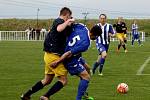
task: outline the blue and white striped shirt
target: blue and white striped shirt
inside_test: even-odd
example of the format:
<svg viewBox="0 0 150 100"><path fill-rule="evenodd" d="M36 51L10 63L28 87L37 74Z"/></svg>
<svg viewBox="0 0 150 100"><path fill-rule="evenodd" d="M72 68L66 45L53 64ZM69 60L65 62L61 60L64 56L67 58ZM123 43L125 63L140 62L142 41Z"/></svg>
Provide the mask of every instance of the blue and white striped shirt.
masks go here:
<svg viewBox="0 0 150 100"><path fill-rule="evenodd" d="M138 34L138 25L136 24L132 24L132 33L133 35Z"/></svg>
<svg viewBox="0 0 150 100"><path fill-rule="evenodd" d="M100 43L105 45L110 43L110 35L108 34L112 33L110 34L115 34L115 30L114 32L113 26L107 23L104 25L103 25L100 23L96 24L101 27L102 31L101 37L100 35L96 40L96 43L100 44L98 43Z"/></svg>

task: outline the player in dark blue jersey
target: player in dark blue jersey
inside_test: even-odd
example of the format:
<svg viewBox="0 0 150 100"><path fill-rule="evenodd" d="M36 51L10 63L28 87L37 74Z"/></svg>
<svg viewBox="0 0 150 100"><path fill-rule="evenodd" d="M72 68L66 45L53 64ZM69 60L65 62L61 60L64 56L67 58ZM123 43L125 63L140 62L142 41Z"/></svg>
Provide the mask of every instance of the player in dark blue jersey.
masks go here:
<svg viewBox="0 0 150 100"><path fill-rule="evenodd" d="M135 19L132 25L132 47L133 45L135 40L138 40L139 45L141 45L140 36L139 32L138 31L138 26L136 21Z"/></svg>
<svg viewBox="0 0 150 100"><path fill-rule="evenodd" d="M94 39L96 39L96 45L98 52L99 50L99 55L97 60L94 64L93 66L92 73L95 74L95 71L99 65L99 75L103 75L102 72L105 61L107 54L107 53L109 46L110 40L110 36L114 36L115 32L114 31L113 26L107 23L106 24L107 16L105 14L101 14L99 17L99 19L100 23L99 23L95 26L100 27L101 31L102 29L102 34Z"/></svg>
<svg viewBox="0 0 150 100"><path fill-rule="evenodd" d="M78 88L78 92L76 98L76 100L81 100L88 87L89 79L90 81L90 76L86 69L87 67L87 65L81 55L81 53L86 51L89 48L90 44L89 32L87 28L84 25L80 24L74 24L73 27L73 31L69 37L68 37L66 49L66 53L63 54L60 59L56 61L52 64L50 65L54 67L57 66L60 62L64 61L66 65L67 70L68 70L71 75L76 75L80 77L80 82ZM86 97L88 98L84 100L90 100L91 97Z"/></svg>

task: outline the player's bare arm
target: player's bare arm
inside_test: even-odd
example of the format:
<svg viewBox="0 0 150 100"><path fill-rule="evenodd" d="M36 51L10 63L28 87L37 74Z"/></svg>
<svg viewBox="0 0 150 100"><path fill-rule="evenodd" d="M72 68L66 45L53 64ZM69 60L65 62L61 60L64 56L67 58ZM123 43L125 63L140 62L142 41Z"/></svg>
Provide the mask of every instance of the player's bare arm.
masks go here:
<svg viewBox="0 0 150 100"><path fill-rule="evenodd" d="M72 55L71 51L69 51L65 53L60 57L61 58L57 60L50 64L52 65L49 65L53 68L56 68L58 64L62 62L66 59L70 58Z"/></svg>
<svg viewBox="0 0 150 100"><path fill-rule="evenodd" d="M73 23L74 23L75 19L68 19L68 20L64 22L64 23L57 26L57 30L58 32L62 32L65 28Z"/></svg>

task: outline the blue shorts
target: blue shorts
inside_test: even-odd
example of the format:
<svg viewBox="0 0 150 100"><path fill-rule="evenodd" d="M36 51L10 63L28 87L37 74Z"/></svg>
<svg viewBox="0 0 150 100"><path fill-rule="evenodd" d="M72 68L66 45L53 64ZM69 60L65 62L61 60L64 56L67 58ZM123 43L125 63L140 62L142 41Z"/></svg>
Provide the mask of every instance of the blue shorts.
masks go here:
<svg viewBox="0 0 150 100"><path fill-rule="evenodd" d="M107 52L109 47L109 45L107 43L106 45L98 43L97 45L96 43L97 50L99 51L99 55L100 54L105 51Z"/></svg>
<svg viewBox="0 0 150 100"><path fill-rule="evenodd" d="M85 65L85 60L81 57L79 58L73 57L72 60L67 63L66 66L67 69L71 75L78 75L85 70L84 63Z"/></svg>
<svg viewBox="0 0 150 100"><path fill-rule="evenodd" d="M134 39L132 40L139 39L139 34L134 34L132 38Z"/></svg>

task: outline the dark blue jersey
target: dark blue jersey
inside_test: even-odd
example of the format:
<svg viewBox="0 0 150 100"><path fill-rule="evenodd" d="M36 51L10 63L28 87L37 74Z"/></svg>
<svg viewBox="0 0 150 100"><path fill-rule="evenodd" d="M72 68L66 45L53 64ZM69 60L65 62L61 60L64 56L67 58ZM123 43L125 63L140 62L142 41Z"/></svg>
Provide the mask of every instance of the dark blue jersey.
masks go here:
<svg viewBox="0 0 150 100"><path fill-rule="evenodd" d="M81 56L81 53L85 51L89 48L90 44L89 31L85 25L81 24L74 24L72 28L73 28L73 30L70 36L68 37L67 41L66 52L69 51L71 51L73 55L70 59L68 59L66 63L66 67L71 75L76 75L80 73L86 69L83 66L85 62Z"/></svg>
<svg viewBox="0 0 150 100"><path fill-rule="evenodd" d="M72 27L72 32L69 37L68 36L66 50L64 51L71 51L73 55L75 55L85 51L89 48L90 44L89 31L85 25L81 24L74 24Z"/></svg>

